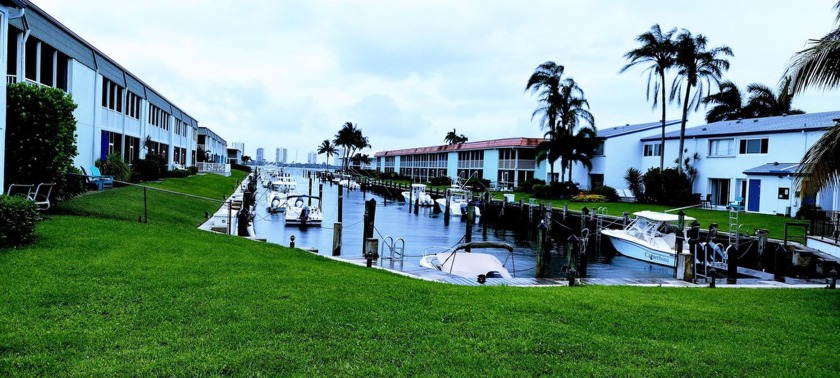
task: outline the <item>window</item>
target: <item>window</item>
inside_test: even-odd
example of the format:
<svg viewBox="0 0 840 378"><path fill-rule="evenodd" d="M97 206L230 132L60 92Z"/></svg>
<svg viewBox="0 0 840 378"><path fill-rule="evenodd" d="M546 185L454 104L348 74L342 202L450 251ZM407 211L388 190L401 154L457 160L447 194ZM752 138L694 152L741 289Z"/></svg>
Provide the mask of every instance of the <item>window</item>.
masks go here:
<svg viewBox="0 0 840 378"><path fill-rule="evenodd" d="M661 143L656 143L654 144L645 144L644 147L644 155L645 157L654 156L661 156L662 152Z"/></svg>
<svg viewBox="0 0 840 378"><path fill-rule="evenodd" d="M605 147L604 144L605 144L603 140L602 140L600 141L599 141L595 148L593 152L595 152L592 154L597 156L600 155L604 155L604 151Z"/></svg>
<svg viewBox="0 0 840 378"><path fill-rule="evenodd" d="M744 139L740 140L740 154L766 154L768 151L768 138L762 138L760 139Z"/></svg>
<svg viewBox="0 0 840 378"><path fill-rule="evenodd" d="M709 151L708 155L711 157L720 156L734 156L734 139L730 138L728 139L711 139L709 142Z"/></svg>
<svg viewBox="0 0 840 378"><path fill-rule="evenodd" d="M787 200L790 198L789 193L790 192L789 188L783 187L779 187L778 190L778 199L783 200Z"/></svg>

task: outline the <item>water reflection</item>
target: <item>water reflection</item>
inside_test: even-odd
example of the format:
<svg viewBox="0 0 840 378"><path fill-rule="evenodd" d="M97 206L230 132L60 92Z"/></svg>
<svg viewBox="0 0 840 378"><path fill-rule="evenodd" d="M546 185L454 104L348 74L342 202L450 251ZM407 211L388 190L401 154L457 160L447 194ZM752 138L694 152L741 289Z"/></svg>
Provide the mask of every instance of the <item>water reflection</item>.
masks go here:
<svg viewBox="0 0 840 378"><path fill-rule="evenodd" d="M379 239L380 247L387 237L405 240L405 253L404 268L417 268L424 253L435 253L465 241L466 223L457 218L452 218L450 222L444 222L443 214L435 214L430 207L420 208L417 214L409 211L409 207L403 203L385 199L381 196L345 189L342 211L342 258L362 259L364 202L373 198L376 202L374 236ZM323 195L323 218L322 227L311 227L303 229L295 226L285 227L283 214L269 214L267 210L267 190L258 184L257 205L254 226L256 233L270 242L288 246L291 236L295 236L295 245L300 248L315 249L322 255L332 255L334 225L338 220L338 186L325 181L322 185ZM504 263L508 260L506 267L516 277L531 277L535 276L536 252L536 243L528 242L527 237L508 230L497 230L476 224L472 232L472 241L501 241L514 245L513 262L506 251L482 250L483 253L492 253ZM673 275L674 270L603 252L600 256L591 258L588 268L588 276L595 278L667 278ZM562 269L566 262L563 245L557 245L551 257L548 274L551 278L564 276ZM290 171L298 182L298 193L318 195L320 181L303 177L301 171ZM605 250L611 249L605 237ZM383 262L383 266L389 266L388 262ZM389 255L387 249L383 253Z"/></svg>

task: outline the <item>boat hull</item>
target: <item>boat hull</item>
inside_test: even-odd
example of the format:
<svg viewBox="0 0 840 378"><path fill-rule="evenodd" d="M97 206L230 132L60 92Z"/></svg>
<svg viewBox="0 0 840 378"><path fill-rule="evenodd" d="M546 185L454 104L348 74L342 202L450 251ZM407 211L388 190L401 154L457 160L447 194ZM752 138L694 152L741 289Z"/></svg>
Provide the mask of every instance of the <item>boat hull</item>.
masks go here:
<svg viewBox="0 0 840 378"><path fill-rule="evenodd" d="M671 267L675 267L675 252L652 248L640 243L629 237L618 232L609 232L606 230L601 233L607 237L613 245L617 252L624 256L638 260L654 264Z"/></svg>

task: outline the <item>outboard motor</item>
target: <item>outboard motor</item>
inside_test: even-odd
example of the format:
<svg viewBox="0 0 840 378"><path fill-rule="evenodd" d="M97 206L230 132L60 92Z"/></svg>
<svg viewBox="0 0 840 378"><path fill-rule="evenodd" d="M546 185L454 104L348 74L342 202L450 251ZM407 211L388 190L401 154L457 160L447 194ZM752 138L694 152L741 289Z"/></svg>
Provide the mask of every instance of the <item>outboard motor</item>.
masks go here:
<svg viewBox="0 0 840 378"><path fill-rule="evenodd" d="M300 218L299 218L302 223L302 224L306 224L307 221L309 217L310 211L310 210L309 206L304 206L301 210L300 214Z"/></svg>

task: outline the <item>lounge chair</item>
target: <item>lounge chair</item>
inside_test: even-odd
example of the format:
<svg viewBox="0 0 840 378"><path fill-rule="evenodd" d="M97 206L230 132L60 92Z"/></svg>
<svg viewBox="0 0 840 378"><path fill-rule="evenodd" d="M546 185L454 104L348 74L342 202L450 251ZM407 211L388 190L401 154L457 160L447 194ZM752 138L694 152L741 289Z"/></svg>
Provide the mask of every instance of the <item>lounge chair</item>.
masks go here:
<svg viewBox="0 0 840 378"><path fill-rule="evenodd" d="M741 211L744 209L743 204L743 198L739 196L740 197L736 197L734 201L731 201L727 207L730 209L737 211Z"/></svg>
<svg viewBox="0 0 840 378"><path fill-rule="evenodd" d="M29 197L38 207L38 211L44 211L49 209L51 205L50 198L51 192L56 183L40 183L36 188L34 193Z"/></svg>
<svg viewBox="0 0 840 378"><path fill-rule="evenodd" d="M10 196L15 195L25 196L30 199L34 185L26 184L11 184L8 189L6 195Z"/></svg>
<svg viewBox="0 0 840 378"><path fill-rule="evenodd" d="M84 167L80 167L85 177L86 184L91 185L96 187L99 192L106 188L113 188L113 176L103 176L98 168L99 167L91 166L91 172L92 173L88 174Z"/></svg>

